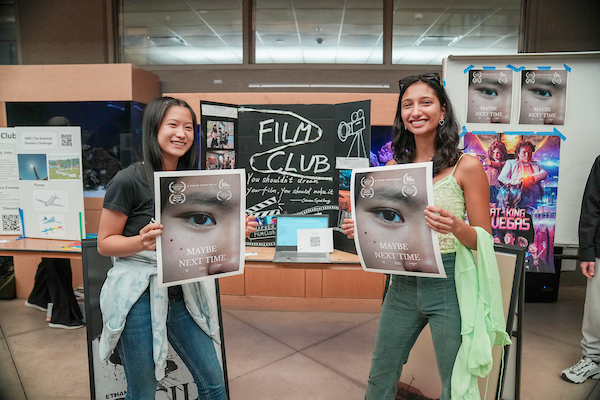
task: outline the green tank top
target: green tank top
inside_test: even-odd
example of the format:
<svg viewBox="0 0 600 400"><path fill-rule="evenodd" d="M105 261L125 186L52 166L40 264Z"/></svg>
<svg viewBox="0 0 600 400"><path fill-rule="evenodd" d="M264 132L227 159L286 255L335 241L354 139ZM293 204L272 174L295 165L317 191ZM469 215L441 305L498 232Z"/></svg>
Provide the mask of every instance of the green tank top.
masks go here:
<svg viewBox="0 0 600 400"><path fill-rule="evenodd" d="M434 201L435 205L451 212L457 217L464 221L466 218L466 208L465 204L464 193L454 177L454 173L459 162L463 155L459 159L453 168L452 173L434 184L433 187ZM454 245L455 237L452 233L442 234L438 234L439 245L442 254L455 252Z"/></svg>

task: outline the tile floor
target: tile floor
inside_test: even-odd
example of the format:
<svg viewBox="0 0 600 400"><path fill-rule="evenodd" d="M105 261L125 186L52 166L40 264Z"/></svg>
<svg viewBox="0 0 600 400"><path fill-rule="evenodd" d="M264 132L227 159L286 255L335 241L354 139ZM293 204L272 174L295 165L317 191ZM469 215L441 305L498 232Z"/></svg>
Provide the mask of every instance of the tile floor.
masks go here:
<svg viewBox="0 0 600 400"><path fill-rule="evenodd" d="M359 313L252 311L224 309L223 316L230 392L232 400L362 399L364 395L378 316L377 314ZM49 328L42 312L23 306L23 300L0 300L0 400L75 400L90 399L85 329L67 330ZM557 303L525 303L521 400L600 400L600 383L592 379L578 386L560 379L560 371L579 360L581 353L579 345L582 310L585 288L581 286L561 286Z"/></svg>

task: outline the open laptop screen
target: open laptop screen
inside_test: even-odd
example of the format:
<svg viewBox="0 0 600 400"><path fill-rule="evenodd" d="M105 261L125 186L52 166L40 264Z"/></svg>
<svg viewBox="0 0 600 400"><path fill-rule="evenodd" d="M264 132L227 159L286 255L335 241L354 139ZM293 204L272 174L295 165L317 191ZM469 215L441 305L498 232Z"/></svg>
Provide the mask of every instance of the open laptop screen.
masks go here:
<svg viewBox="0 0 600 400"><path fill-rule="evenodd" d="M297 229L304 229L328 228L328 215L310 215L306 216L292 215L277 215L276 245L277 247L284 246L290 246L297 247Z"/></svg>

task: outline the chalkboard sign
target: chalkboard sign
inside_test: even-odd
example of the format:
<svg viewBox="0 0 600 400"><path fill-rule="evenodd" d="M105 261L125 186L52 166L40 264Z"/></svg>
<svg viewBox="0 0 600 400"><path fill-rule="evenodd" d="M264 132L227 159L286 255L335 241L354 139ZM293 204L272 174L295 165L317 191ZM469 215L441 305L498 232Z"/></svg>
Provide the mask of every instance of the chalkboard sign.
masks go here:
<svg viewBox="0 0 600 400"><path fill-rule="evenodd" d="M370 138L370 100L336 105L250 105L238 106L201 102L202 126L208 126L207 121L220 119L230 121L235 127L236 167L246 169L246 192L247 213L259 217L258 231L249 237L247 244L258 246L274 246L276 217L281 214L328 214L331 225L338 231L343 217L349 215L349 210L339 210L340 176L353 167L368 166ZM345 237L340 237L335 239L344 248Z"/></svg>

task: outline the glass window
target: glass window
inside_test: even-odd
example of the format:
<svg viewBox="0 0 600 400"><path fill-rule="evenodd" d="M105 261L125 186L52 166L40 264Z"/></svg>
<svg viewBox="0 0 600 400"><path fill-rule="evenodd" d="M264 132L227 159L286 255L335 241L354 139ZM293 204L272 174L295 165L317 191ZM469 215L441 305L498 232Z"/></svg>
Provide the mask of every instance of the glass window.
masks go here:
<svg viewBox="0 0 600 400"><path fill-rule="evenodd" d="M241 64L243 60L242 17L242 0L123 0L122 21L122 61L139 65L218 64Z"/></svg>
<svg viewBox="0 0 600 400"><path fill-rule="evenodd" d="M256 63L340 63L363 64L381 64L383 60L383 0L331 0L327 1L305 0L284 1L278 0L256 0Z"/></svg>
<svg viewBox="0 0 600 400"><path fill-rule="evenodd" d="M0 5L0 65L14 65L18 64L17 45L16 15L14 1L3 1Z"/></svg>
<svg viewBox="0 0 600 400"><path fill-rule="evenodd" d="M518 53L518 43L521 0L480 0L476 1L460 0L449 2L432 2L420 0L394 0L392 55L392 64L430 64L441 65L442 59L450 55L509 55Z"/></svg>

